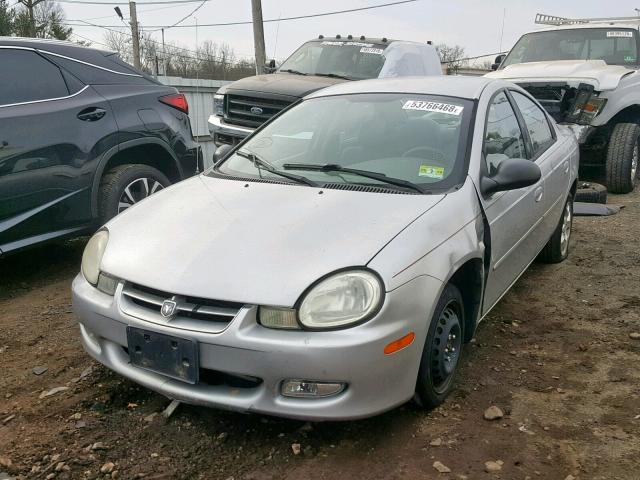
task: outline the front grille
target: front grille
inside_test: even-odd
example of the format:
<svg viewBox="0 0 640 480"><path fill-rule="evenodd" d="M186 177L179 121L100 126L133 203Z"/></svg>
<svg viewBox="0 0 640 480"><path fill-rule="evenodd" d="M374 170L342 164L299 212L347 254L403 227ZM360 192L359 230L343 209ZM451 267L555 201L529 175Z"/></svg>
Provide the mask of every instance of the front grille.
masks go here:
<svg viewBox="0 0 640 480"><path fill-rule="evenodd" d="M290 100L257 97L234 94L227 94L225 97L225 121L235 124L252 127L258 127L292 103Z"/></svg>
<svg viewBox="0 0 640 480"><path fill-rule="evenodd" d="M243 306L243 304L196 297L176 295L136 284L127 282L124 286L122 292L122 309L125 313L151 322L165 324L189 330L203 331L216 333L223 330L235 317ZM164 317L161 313L162 305L165 300L172 300L176 302L175 313L170 317Z"/></svg>

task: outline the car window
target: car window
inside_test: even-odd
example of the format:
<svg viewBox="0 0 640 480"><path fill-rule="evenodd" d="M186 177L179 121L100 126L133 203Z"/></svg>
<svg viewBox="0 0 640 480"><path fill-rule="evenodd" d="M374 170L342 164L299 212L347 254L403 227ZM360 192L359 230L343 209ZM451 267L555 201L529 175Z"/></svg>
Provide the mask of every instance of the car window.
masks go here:
<svg viewBox="0 0 640 480"><path fill-rule="evenodd" d="M63 97L70 94L59 68L34 52L22 50L0 49L0 100L0 105L2 105Z"/></svg>
<svg viewBox="0 0 640 480"><path fill-rule="evenodd" d="M383 182L349 173L315 169L305 170L300 164L315 166L329 165L372 172L437 189L446 189L460 182L465 173L466 137L472 113L472 102L458 98L418 94L392 93L373 93L331 96L305 100L284 113L252 136L240 149L255 154L275 169L286 170L293 164L298 164L295 173L301 173L319 183L379 184ZM256 166L241 155L233 154L218 168L221 173L244 177L266 177L272 179L283 179Z"/></svg>
<svg viewBox="0 0 640 480"><path fill-rule="evenodd" d="M533 149L533 155L536 157L549 147L554 141L551 129L546 116L542 110L531 100L524 95L518 92L512 91L512 95L522 115L530 137Z"/></svg>
<svg viewBox="0 0 640 480"><path fill-rule="evenodd" d="M508 158L527 158L523 136L515 113L505 93L500 91L493 99L489 107L485 136L484 151L488 169L490 174L494 173L501 162Z"/></svg>

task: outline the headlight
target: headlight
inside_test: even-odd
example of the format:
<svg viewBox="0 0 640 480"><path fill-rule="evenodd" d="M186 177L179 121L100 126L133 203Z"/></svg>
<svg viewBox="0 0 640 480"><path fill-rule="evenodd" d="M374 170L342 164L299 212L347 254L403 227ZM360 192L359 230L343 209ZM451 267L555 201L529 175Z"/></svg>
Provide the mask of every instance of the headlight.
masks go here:
<svg viewBox="0 0 640 480"><path fill-rule="evenodd" d="M81 268L83 275L87 281L93 285L97 285L100 272L100 263L108 241L108 230L100 230L92 237L87 244L83 253Z"/></svg>
<svg viewBox="0 0 640 480"><path fill-rule="evenodd" d="M371 272L364 270L353 270L338 273L330 276L317 284L306 294L299 308L299 320L305 327L318 329L339 327L363 321L371 317L379 309L383 294L383 287L378 277Z"/></svg>
<svg viewBox="0 0 640 480"><path fill-rule="evenodd" d="M224 112L224 95L222 94L214 94L214 114L217 116L223 116Z"/></svg>

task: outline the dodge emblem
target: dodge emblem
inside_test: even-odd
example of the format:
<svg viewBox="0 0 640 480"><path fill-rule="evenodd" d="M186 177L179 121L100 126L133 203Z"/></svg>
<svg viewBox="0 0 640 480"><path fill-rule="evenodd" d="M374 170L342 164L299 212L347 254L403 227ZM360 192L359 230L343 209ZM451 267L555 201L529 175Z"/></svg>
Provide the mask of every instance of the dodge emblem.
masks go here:
<svg viewBox="0 0 640 480"><path fill-rule="evenodd" d="M253 106L255 107L251 107L250 112L255 115L260 115L263 113L263 109L259 107Z"/></svg>
<svg viewBox="0 0 640 480"><path fill-rule="evenodd" d="M161 315L166 318L168 318L174 315L176 311L177 307L177 303L175 301L171 300L164 300L161 309Z"/></svg>

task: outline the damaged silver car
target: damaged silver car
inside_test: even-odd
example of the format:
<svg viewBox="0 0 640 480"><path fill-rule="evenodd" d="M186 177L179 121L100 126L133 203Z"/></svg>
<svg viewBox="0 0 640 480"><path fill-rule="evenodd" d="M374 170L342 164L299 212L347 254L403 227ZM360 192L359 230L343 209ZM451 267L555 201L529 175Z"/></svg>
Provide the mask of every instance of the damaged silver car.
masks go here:
<svg viewBox="0 0 640 480"><path fill-rule="evenodd" d="M568 257L579 150L574 135L558 126L524 89L503 81L484 78L434 77L348 82L313 93L266 124L200 176L175 185L139 203L106 224L87 244L80 273L73 282L73 302L84 348L92 357L125 377L173 399L206 406L312 420L354 419L374 415L415 398L423 407L436 407L451 392L463 345L472 338L478 324L536 257L556 263Z"/></svg>

